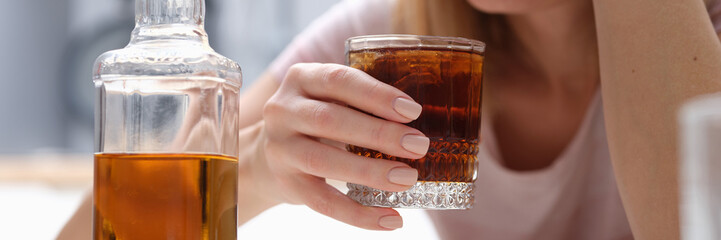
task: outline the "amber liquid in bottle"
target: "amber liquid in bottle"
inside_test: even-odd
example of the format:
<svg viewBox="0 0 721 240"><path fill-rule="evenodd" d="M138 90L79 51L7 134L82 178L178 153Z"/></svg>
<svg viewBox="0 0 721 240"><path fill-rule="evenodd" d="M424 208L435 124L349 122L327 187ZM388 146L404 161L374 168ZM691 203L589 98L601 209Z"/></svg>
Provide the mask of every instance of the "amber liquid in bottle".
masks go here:
<svg viewBox="0 0 721 240"><path fill-rule="evenodd" d="M419 171L418 181L467 182L474 182L476 171L476 156L478 151L481 104L482 69L483 55L476 52L440 49L396 48L379 48L350 51L348 56L349 66L359 69L379 80L403 91L424 106L419 119L406 124L421 131L431 139L428 154L421 159L409 159L396 157L373 150L351 145L346 148L350 151L362 156L399 161L406 163Z"/></svg>
<svg viewBox="0 0 721 240"><path fill-rule="evenodd" d="M104 153L95 155L94 210L94 239L126 239L130 240L185 239L236 239L237 225L236 219L237 197L237 172L238 162L236 158L218 155L194 154L113 154Z"/></svg>

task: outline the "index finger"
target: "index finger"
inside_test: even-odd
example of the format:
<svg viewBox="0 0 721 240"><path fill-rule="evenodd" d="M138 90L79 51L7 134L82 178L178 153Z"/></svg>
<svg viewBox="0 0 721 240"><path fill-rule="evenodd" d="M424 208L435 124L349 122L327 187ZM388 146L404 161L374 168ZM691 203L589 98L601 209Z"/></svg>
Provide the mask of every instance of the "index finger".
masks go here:
<svg viewBox="0 0 721 240"><path fill-rule="evenodd" d="M311 98L336 100L357 108L363 111L388 120L405 123L415 120L421 113L423 107L401 90L380 81L360 70L337 64L295 64L288 72L285 79L299 84L299 88Z"/></svg>

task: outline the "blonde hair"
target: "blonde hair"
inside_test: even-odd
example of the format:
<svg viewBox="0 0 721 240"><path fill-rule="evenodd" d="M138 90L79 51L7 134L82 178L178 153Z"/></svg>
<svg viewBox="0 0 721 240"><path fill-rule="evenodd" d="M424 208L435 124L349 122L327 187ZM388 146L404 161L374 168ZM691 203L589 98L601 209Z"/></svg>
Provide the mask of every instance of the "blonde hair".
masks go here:
<svg viewBox="0 0 721 240"><path fill-rule="evenodd" d="M461 37L480 40L494 46L494 48L501 47L505 43L507 28L504 20L501 15L496 15L480 12L473 7L465 0L398 0L392 21L392 28L395 33L425 35L450 36Z"/></svg>

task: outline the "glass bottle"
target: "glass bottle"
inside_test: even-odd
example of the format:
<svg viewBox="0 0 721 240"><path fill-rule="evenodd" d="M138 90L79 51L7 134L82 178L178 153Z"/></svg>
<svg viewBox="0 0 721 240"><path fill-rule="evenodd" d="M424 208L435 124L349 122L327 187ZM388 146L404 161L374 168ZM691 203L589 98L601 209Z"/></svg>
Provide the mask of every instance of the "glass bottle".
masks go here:
<svg viewBox="0 0 721 240"><path fill-rule="evenodd" d="M204 26L204 0L136 0L136 25L129 44L125 48L106 52L98 57L94 65L93 79L96 91L93 238L98 239L236 239L237 221L237 190L239 91L242 82L241 69L237 63L216 53L209 45Z"/></svg>
<svg viewBox="0 0 721 240"><path fill-rule="evenodd" d="M680 176L679 180L680 186L680 225L682 239L705 240L714 240L721 239L721 173L721 139L721 92L697 97L688 101L679 112L680 160L679 170Z"/></svg>

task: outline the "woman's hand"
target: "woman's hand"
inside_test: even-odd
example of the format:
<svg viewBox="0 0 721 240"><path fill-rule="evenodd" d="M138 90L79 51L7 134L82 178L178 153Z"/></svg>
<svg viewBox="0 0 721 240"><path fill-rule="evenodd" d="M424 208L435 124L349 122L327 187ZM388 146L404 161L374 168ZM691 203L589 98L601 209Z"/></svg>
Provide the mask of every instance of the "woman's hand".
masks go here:
<svg viewBox="0 0 721 240"><path fill-rule="evenodd" d="M394 209L362 206L331 186L326 184L324 178L356 183L388 191L403 191L416 183L417 171L404 163L364 157L347 152L343 149L321 140L330 140L365 147L403 158L421 158L428 150L429 140L420 131L401 124L412 121L420 115L422 107L401 91L377 80L359 70L336 64L297 64L290 68L280 88L264 107L265 140L264 147L268 173L272 176L269 195L280 201L295 204L304 204L318 212L346 223L363 228L377 230L391 230L402 226L402 220ZM354 110L349 105L362 111Z"/></svg>

